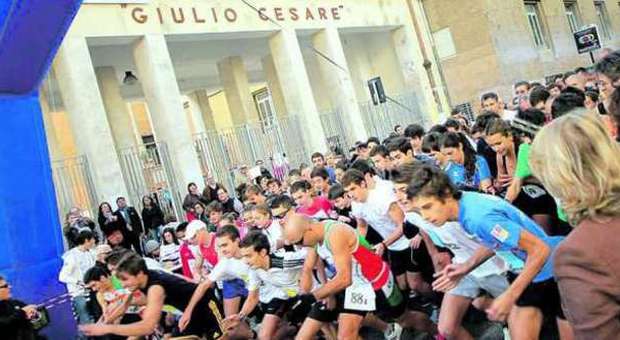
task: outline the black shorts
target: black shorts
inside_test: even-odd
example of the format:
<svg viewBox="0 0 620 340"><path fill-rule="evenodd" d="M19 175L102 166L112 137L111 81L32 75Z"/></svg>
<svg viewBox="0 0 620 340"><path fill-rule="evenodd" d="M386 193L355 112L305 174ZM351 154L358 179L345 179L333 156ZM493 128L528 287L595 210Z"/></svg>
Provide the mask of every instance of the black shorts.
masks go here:
<svg viewBox="0 0 620 340"><path fill-rule="evenodd" d="M260 308L263 314L265 315L269 314L277 316L281 318L289 311L296 301L297 300L291 299L286 300L275 298L270 301L271 302L265 303L260 303Z"/></svg>
<svg viewBox="0 0 620 340"><path fill-rule="evenodd" d="M522 185L521 190L513 203L513 205L530 217L537 215L545 215L554 216L556 213L556 204L553 198L542 185L534 183L526 183Z"/></svg>
<svg viewBox="0 0 620 340"><path fill-rule="evenodd" d="M337 321L339 314L351 314L358 315L364 317L369 312L349 309L344 308L344 299L345 293L341 292L336 295L336 308L332 310L327 309L327 307L323 302L318 302L313 305L308 317L309 318L325 323L329 323Z"/></svg>
<svg viewBox="0 0 620 340"><path fill-rule="evenodd" d="M432 260L423 241L419 248L415 249L409 248L409 247L401 251L394 251L388 250L388 260L390 264L390 268L395 276L400 276L406 272L415 273L421 273L425 280L432 279L434 271Z"/></svg>
<svg viewBox="0 0 620 340"><path fill-rule="evenodd" d="M412 249L408 247L406 249L398 251L388 250L387 253L388 259L392 273L396 276L400 276L406 272L419 272L418 266L414 265L412 258Z"/></svg>
<svg viewBox="0 0 620 340"><path fill-rule="evenodd" d="M561 300L559 290L556 282L552 277L550 279L540 282L529 284L516 302L516 305L520 307L533 307L538 308L542 312L544 316L550 317L554 317L562 319L566 319L561 306ZM507 280L511 283L516 279L517 275L513 273L507 273Z"/></svg>

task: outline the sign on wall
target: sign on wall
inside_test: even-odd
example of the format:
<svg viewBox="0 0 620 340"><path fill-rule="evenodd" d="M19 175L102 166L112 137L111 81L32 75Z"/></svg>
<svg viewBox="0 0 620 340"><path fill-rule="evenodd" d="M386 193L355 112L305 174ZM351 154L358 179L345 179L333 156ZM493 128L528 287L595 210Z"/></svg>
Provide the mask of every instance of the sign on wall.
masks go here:
<svg viewBox="0 0 620 340"><path fill-rule="evenodd" d="M598 31L596 25L589 25L573 33L576 45L579 53L581 54L590 52L601 48L601 43Z"/></svg>

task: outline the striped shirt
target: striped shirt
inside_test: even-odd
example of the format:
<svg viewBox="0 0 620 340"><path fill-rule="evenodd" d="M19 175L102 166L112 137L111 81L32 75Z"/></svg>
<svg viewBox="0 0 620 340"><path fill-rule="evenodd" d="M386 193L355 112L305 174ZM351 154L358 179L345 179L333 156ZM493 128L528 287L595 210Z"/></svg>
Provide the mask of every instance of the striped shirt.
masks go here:
<svg viewBox="0 0 620 340"><path fill-rule="evenodd" d="M279 299L286 300L299 294L299 280L302 268L307 255L307 250L303 247L301 250L290 252L282 252L275 254L270 254L270 267L268 270L260 269L250 269L246 284L248 291L254 291L259 289L259 301L262 303L268 303L274 299Z"/></svg>

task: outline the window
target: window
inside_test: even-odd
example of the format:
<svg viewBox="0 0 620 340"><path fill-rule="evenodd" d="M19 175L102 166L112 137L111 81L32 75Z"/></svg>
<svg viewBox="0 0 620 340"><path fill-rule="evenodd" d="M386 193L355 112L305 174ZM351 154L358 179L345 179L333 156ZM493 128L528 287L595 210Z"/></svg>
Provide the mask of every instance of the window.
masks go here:
<svg viewBox="0 0 620 340"><path fill-rule="evenodd" d="M538 2L526 2L525 5L526 12L526 16L528 21L533 38L535 46L541 48L547 47L547 45L544 33Z"/></svg>
<svg viewBox="0 0 620 340"><path fill-rule="evenodd" d="M603 39L611 39L610 23L608 15L605 7L605 3L597 0L594 4L599 26L599 32Z"/></svg>
<svg viewBox="0 0 620 340"><path fill-rule="evenodd" d="M564 3L565 7L565 12L571 31L574 32L578 30L581 25L580 22L578 12L577 4L573 1L568 1Z"/></svg>
<svg viewBox="0 0 620 340"><path fill-rule="evenodd" d="M275 111L271 95L267 88L264 88L253 93L255 104L257 108L261 124L264 128L268 127L272 125L275 117Z"/></svg>

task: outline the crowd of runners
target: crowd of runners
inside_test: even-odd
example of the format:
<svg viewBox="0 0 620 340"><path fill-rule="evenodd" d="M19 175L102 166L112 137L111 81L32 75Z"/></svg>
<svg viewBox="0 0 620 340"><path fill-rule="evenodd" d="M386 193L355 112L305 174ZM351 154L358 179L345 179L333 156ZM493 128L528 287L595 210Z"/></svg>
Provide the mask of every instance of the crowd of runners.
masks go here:
<svg viewBox="0 0 620 340"><path fill-rule="evenodd" d="M427 130L418 124L395 126L393 134L361 140L351 149L312 154L309 164L290 170L284 181L274 178L264 167L257 177L243 179L234 193L210 179L203 190L191 182L184 203L186 222L165 216L152 197L144 197L139 212L120 197L115 211L107 201L101 204L97 222L82 216L78 208L69 212L64 232L69 246L59 278L69 288L82 337L157 339L192 335L209 339L359 339L363 327L390 340L399 339L407 328L436 339L473 339L463 320L473 310L504 327L504 335L516 340L537 338L549 323L556 339L617 339L620 333L620 259L617 254L620 220L620 151L616 142L620 95L615 89L620 78L620 52L611 52L592 69L579 68L546 84L524 81L516 83L510 101L493 92L481 95L481 111L472 122L456 109L446 121Z"/></svg>

